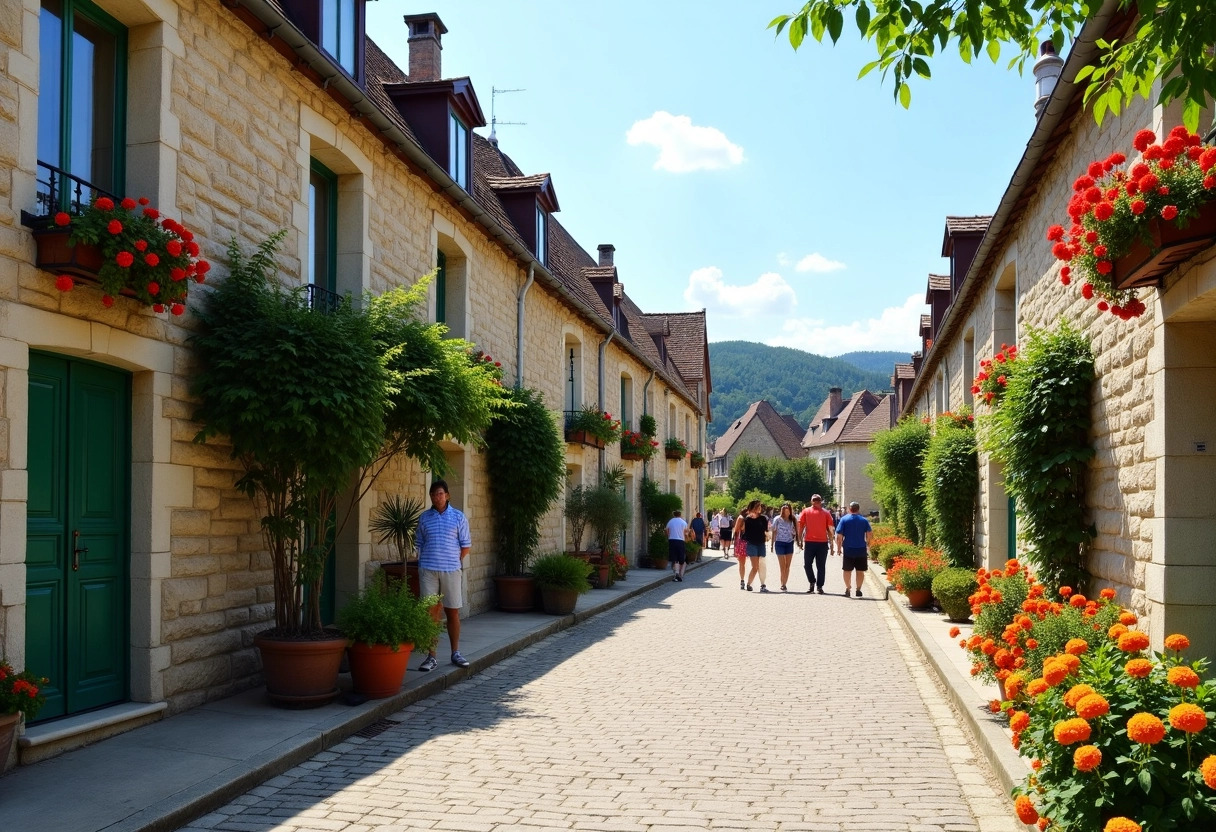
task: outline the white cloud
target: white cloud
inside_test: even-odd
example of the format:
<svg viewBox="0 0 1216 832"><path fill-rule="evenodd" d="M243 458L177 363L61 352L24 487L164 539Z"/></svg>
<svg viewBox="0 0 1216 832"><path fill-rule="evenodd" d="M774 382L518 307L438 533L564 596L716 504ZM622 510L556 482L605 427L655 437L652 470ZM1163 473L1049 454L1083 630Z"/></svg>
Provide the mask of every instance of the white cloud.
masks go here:
<svg viewBox="0 0 1216 832"><path fill-rule="evenodd" d="M839 261L831 260L816 252L800 259L794 268L799 272L827 273L846 269L846 263Z"/></svg>
<svg viewBox="0 0 1216 832"><path fill-rule="evenodd" d="M835 323L838 317L829 322L819 319L789 319L785 321L782 334L766 341L772 345L793 347L818 354L831 356L858 350L914 350L920 347L919 333L920 315L925 312L924 295L911 295L902 305L883 309L876 317L844 323ZM830 307L842 312L858 307L844 299Z"/></svg>
<svg viewBox="0 0 1216 832"><path fill-rule="evenodd" d="M659 155L653 167L675 173L683 173L701 170L718 170L741 164L744 158L743 148L734 144L717 128L693 125L689 117L673 115L665 111L657 111L651 117L635 122L626 134L627 143L633 146L646 144L659 148Z"/></svg>
<svg viewBox="0 0 1216 832"><path fill-rule="evenodd" d="M745 285L731 285L726 282L719 268L711 266L695 270L691 274L683 296L693 307L706 309L711 319L715 316L732 317L748 317L770 314L779 314L795 306L797 302L795 291L779 274L770 272L760 275L755 282Z"/></svg>
<svg viewBox="0 0 1216 832"><path fill-rule="evenodd" d="M786 252L780 252L777 256L777 264L783 267L787 267L791 265L792 261Z"/></svg>

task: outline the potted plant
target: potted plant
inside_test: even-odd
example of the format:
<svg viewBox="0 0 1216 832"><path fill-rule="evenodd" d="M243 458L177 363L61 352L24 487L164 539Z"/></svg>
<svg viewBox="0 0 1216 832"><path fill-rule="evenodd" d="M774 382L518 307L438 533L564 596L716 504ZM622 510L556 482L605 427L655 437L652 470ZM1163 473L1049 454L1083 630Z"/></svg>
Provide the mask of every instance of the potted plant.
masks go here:
<svg viewBox="0 0 1216 832"><path fill-rule="evenodd" d="M389 583L383 571L376 571L362 591L341 609L338 615L338 625L345 637L351 640L348 650L354 691L370 698L386 698L400 690L412 649L416 646L426 647L434 643L444 626L433 618L431 609L440 602L436 595L419 598L411 592L404 582Z"/></svg>
<svg viewBox="0 0 1216 832"><path fill-rule="evenodd" d="M675 437L671 437L665 441L664 445L665 455L668 460L682 460L688 452L688 447L683 441Z"/></svg>
<svg viewBox="0 0 1216 832"><path fill-rule="evenodd" d="M567 615L573 612L576 605L578 596L590 590L591 586L588 580L592 567L584 561L569 556L562 553L553 553L538 558L532 564L532 573L541 593L544 612L553 615Z"/></svg>
<svg viewBox="0 0 1216 832"><path fill-rule="evenodd" d="M568 531L572 548L572 555L579 556L583 554L582 545L583 538L588 522L588 503L591 490L581 484L567 490L563 512L568 522Z"/></svg>
<svg viewBox="0 0 1216 832"><path fill-rule="evenodd" d="M1094 162L1074 183L1074 195L1069 204L1070 228L1054 224L1047 229L1047 240L1053 243L1053 253L1063 264L1059 275L1064 286L1079 278L1081 293L1086 300L1097 298L1098 308L1124 319L1140 316L1147 308L1134 292L1138 286L1158 286L1164 274L1192 255L1216 242L1216 171L1216 148L1202 146L1200 137L1179 125L1159 144L1155 131L1144 129L1136 134L1133 144L1142 157L1122 168L1129 160L1122 152Z"/></svg>
<svg viewBox="0 0 1216 832"><path fill-rule="evenodd" d="M639 420L639 430L642 435L653 440L657 434L657 422L653 415L647 414L643 414Z"/></svg>
<svg viewBox="0 0 1216 832"><path fill-rule="evenodd" d="M19 723L23 718L27 721L32 720L45 702L45 696L41 690L50 680L37 677L28 671L17 672L8 662L0 659L0 774L6 769Z"/></svg>
<svg viewBox="0 0 1216 832"><path fill-rule="evenodd" d="M698 451L692 451L689 456L690 467L694 469L699 469L705 465L706 459L704 455Z"/></svg>
<svg viewBox="0 0 1216 832"><path fill-rule="evenodd" d="M909 605L912 609L925 609L932 605L932 584L935 577L947 568L947 563L941 554L933 550L924 550L921 554L908 558L898 558L888 572L888 577L900 593L907 596Z"/></svg>
<svg viewBox="0 0 1216 832"><path fill-rule="evenodd" d="M618 441L621 434L620 421L613 419L610 413L600 411L597 407L585 406L568 414L565 428L566 442L577 443L603 449L607 444Z"/></svg>
<svg viewBox="0 0 1216 832"><path fill-rule="evenodd" d="M486 458L499 572L495 579L499 609L510 611L528 611L534 606L535 582L526 572L540 539L540 525L545 515L560 498L565 477L565 447L552 414L546 407L541 393L527 388L516 388L508 393L508 405L497 412L486 434Z"/></svg>
<svg viewBox="0 0 1216 832"><path fill-rule="evenodd" d="M203 327L193 338L200 364L193 390L201 401L194 418L203 425L195 441L224 437L244 470L236 486L253 499L262 513L261 526L273 573L274 626L256 635L268 693L275 702L296 707L323 705L337 695L336 677L347 639L323 626L320 602L324 565L332 546L336 501L383 445L392 378L373 339L369 317L347 301L326 312L312 308L303 292L284 289L274 277L274 251L284 235L281 231L260 245L253 257L246 257L234 240L229 246L230 274L209 297L201 316Z"/></svg>
<svg viewBox="0 0 1216 832"><path fill-rule="evenodd" d="M132 297L159 313L167 310L174 315L184 314L190 282L203 282L211 266L206 260L198 259L200 249L191 232L175 220L160 217L147 198L114 200L100 195L78 215L61 212L54 215L51 226L35 232L40 268L61 272L55 285L62 292L72 291L78 278L100 282L103 293L101 303L108 308L119 294Z"/></svg>
<svg viewBox="0 0 1216 832"><path fill-rule="evenodd" d="M647 461L653 457L657 451L658 443L653 437L639 432L623 430L620 442L622 459L633 461Z"/></svg>
<svg viewBox="0 0 1216 832"><path fill-rule="evenodd" d="M369 531L374 535L378 535L377 542L381 544L391 543L396 550L399 560L382 562L381 569L391 578L404 579L415 596L420 594L419 576L415 548L416 533L419 519L424 509L423 502L415 498L404 498L400 495L394 495L372 510L369 522Z"/></svg>
<svg viewBox="0 0 1216 832"><path fill-rule="evenodd" d="M594 534L600 550L597 566L599 573L599 586L604 589L611 584L611 563L620 534L627 526L631 518L630 506L623 492L625 472L620 465L606 469L602 472L599 485L589 491L587 497L587 520Z"/></svg>

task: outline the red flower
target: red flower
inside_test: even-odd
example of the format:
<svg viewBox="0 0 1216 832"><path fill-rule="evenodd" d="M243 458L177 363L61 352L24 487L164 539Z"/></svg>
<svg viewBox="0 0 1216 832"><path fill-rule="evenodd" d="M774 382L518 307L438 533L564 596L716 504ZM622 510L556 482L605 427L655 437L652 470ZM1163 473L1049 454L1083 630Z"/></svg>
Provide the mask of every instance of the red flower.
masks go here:
<svg viewBox="0 0 1216 832"><path fill-rule="evenodd" d="M149 204L150 200L146 197L140 197L138 200L139 205L145 206Z"/></svg>
<svg viewBox="0 0 1216 832"><path fill-rule="evenodd" d="M102 302L103 306L107 308L112 307L115 301L113 297L109 295L103 295Z"/></svg>
<svg viewBox="0 0 1216 832"><path fill-rule="evenodd" d="M153 253L149 253L145 255L144 260L147 265L151 267L156 267L159 263L159 258L157 254Z"/></svg>
<svg viewBox="0 0 1216 832"><path fill-rule="evenodd" d="M108 197L100 197L95 201L94 205L98 210L105 211L113 210L114 206L114 202Z"/></svg>
<svg viewBox="0 0 1216 832"><path fill-rule="evenodd" d="M1007 386L1007 377L1004 375L1000 375L997 379L998 384L1002 386Z"/></svg>
<svg viewBox="0 0 1216 832"><path fill-rule="evenodd" d="M1172 205L1167 205L1161 210L1161 217L1167 220L1172 220L1176 218L1178 214L1178 210L1176 206Z"/></svg>
<svg viewBox="0 0 1216 832"><path fill-rule="evenodd" d="M1099 274L1106 275L1112 271L1112 263L1108 260L1098 260L1095 265L1095 269Z"/></svg>
<svg viewBox="0 0 1216 832"><path fill-rule="evenodd" d="M1157 190L1158 195L1167 195L1170 193L1170 189L1166 186L1160 186Z"/></svg>
<svg viewBox="0 0 1216 832"><path fill-rule="evenodd" d="M1093 204L1095 204L1101 201L1103 197L1103 193L1101 189L1095 186L1086 190L1084 195L1087 201Z"/></svg>
<svg viewBox="0 0 1216 832"><path fill-rule="evenodd" d="M1096 305L1100 311L1107 311L1109 308L1109 304L1105 301L1101 301Z"/></svg>
<svg viewBox="0 0 1216 832"><path fill-rule="evenodd" d="M74 286L74 281L70 276L62 275L55 280L55 285L58 290L62 292L67 292L72 290Z"/></svg>
<svg viewBox="0 0 1216 832"><path fill-rule="evenodd" d="M1186 148L1186 143L1185 139L1178 135L1171 135L1166 141L1163 146L1163 150L1167 156L1175 157L1182 153Z"/></svg>
<svg viewBox="0 0 1216 832"><path fill-rule="evenodd" d="M1098 239L1098 235L1096 231L1089 231L1085 233L1085 241L1090 244L1096 243Z"/></svg>
<svg viewBox="0 0 1216 832"><path fill-rule="evenodd" d="M1107 253L1107 247L1103 245L1099 245L1094 248L1093 253L1094 256L1100 258L1105 257Z"/></svg>
<svg viewBox="0 0 1216 832"><path fill-rule="evenodd" d="M1095 182L1093 178L1086 176L1080 176L1074 183L1074 191L1079 192L1083 191L1095 184Z"/></svg>
<svg viewBox="0 0 1216 832"><path fill-rule="evenodd" d="M1104 221L1110 218L1114 212L1114 206L1109 202L1103 201L1094 206L1094 216L1100 221Z"/></svg>
<svg viewBox="0 0 1216 832"><path fill-rule="evenodd" d="M1065 261L1070 261L1072 258L1072 248L1065 243L1059 242L1053 246L1052 251L1053 255L1058 259Z"/></svg>
<svg viewBox="0 0 1216 832"><path fill-rule="evenodd" d="M1142 162L1139 162L1131 167L1128 173L1130 178L1134 180L1138 180L1151 172L1151 168Z"/></svg>
<svg viewBox="0 0 1216 832"><path fill-rule="evenodd" d="M1101 177L1106 172L1102 162L1098 161L1094 161L1089 164L1087 171L1088 175L1096 179Z"/></svg>
<svg viewBox="0 0 1216 832"><path fill-rule="evenodd" d="M196 282L200 284L204 282L205 278L205 273L200 272L195 275Z"/></svg>
<svg viewBox="0 0 1216 832"><path fill-rule="evenodd" d="M1199 160L1199 165L1202 171L1206 174L1216 163L1216 147L1210 147L1202 151Z"/></svg>
<svg viewBox="0 0 1216 832"><path fill-rule="evenodd" d="M55 214L54 221L56 225L61 227L66 226L71 222L71 216L65 212L59 212Z"/></svg>
<svg viewBox="0 0 1216 832"><path fill-rule="evenodd" d="M1146 129L1142 129L1135 134L1133 145L1136 150L1143 152L1151 145L1155 142L1157 137L1154 131Z"/></svg>
<svg viewBox="0 0 1216 832"><path fill-rule="evenodd" d="M132 253L125 251L120 251L115 258L116 264L123 268L127 268L131 266L134 261L134 256Z"/></svg>
<svg viewBox="0 0 1216 832"><path fill-rule="evenodd" d="M1154 173L1148 173L1138 179L1138 184L1141 191L1151 191L1159 185L1159 179Z"/></svg>
<svg viewBox="0 0 1216 832"><path fill-rule="evenodd" d="M182 315L185 309L184 305L180 303L173 303L170 309L172 315L178 316Z"/></svg>
<svg viewBox="0 0 1216 832"><path fill-rule="evenodd" d="M175 267L170 270L171 279L176 282L183 280L186 276L186 271L179 267Z"/></svg>
<svg viewBox="0 0 1216 832"><path fill-rule="evenodd" d="M1060 280L1063 285L1069 285L1071 281L1070 276L1062 270L1060 276Z"/></svg>
<svg viewBox="0 0 1216 832"><path fill-rule="evenodd" d="M160 287L158 283L154 282L149 282L146 287L149 294L154 296L160 293Z"/></svg>
<svg viewBox="0 0 1216 832"><path fill-rule="evenodd" d="M161 303L157 303L152 306L155 313L162 313L166 310L164 304Z"/></svg>
<svg viewBox="0 0 1216 832"><path fill-rule="evenodd" d="M1056 224L1049 227L1046 236L1047 240L1055 242L1063 239L1064 235L1064 228L1060 225Z"/></svg>
<svg viewBox="0 0 1216 832"><path fill-rule="evenodd" d="M1150 161L1158 160L1163 158L1165 154L1163 148L1158 145L1153 145L1144 150L1144 158Z"/></svg>
<svg viewBox="0 0 1216 832"><path fill-rule="evenodd" d="M207 261L203 260L199 260L196 265L196 271L200 277L210 271L212 265ZM198 282L202 282L201 278Z"/></svg>
<svg viewBox="0 0 1216 832"><path fill-rule="evenodd" d="M200 251L198 244L192 241L187 241L186 248L190 256L197 257Z"/></svg>
<svg viewBox="0 0 1216 832"><path fill-rule="evenodd" d="M159 218L160 215L158 210L153 208L145 208L143 211L144 216L154 220Z"/></svg>
<svg viewBox="0 0 1216 832"><path fill-rule="evenodd" d="M1203 180L1202 184L1205 189L1211 189L1216 188L1216 176L1208 175Z"/></svg>
<svg viewBox="0 0 1216 832"><path fill-rule="evenodd" d="M147 241L143 240L139 240L133 245L138 251L142 252L146 250L148 245Z"/></svg>
<svg viewBox="0 0 1216 832"><path fill-rule="evenodd" d="M1138 199L1131 202L1130 209L1134 215L1141 215L1147 208L1147 204L1144 200Z"/></svg>
<svg viewBox="0 0 1216 832"><path fill-rule="evenodd" d="M166 245L166 249L170 256L176 257L180 256L182 251L182 245L180 241L176 240L170 240Z"/></svg>
<svg viewBox="0 0 1216 832"><path fill-rule="evenodd" d="M121 233L123 229L123 226L121 222L115 219L110 221L107 225L107 231L113 235L117 235Z"/></svg>
<svg viewBox="0 0 1216 832"><path fill-rule="evenodd" d="M1123 164L1126 160L1126 156L1120 152L1115 152L1106 160L1110 165L1115 166Z"/></svg>
<svg viewBox="0 0 1216 832"><path fill-rule="evenodd" d="M121 200L120 205L123 210L130 211L134 209L137 205L136 201L128 197Z"/></svg>

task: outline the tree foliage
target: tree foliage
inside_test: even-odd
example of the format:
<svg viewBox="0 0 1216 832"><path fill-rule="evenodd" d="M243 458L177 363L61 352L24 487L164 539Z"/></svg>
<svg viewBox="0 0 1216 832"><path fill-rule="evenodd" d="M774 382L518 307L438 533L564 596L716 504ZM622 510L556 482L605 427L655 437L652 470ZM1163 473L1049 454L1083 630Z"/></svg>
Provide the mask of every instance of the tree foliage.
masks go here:
<svg viewBox="0 0 1216 832"><path fill-rule="evenodd" d="M1083 563L1096 529L1086 521L1086 478L1088 463L1095 453L1090 440L1091 418L1091 391L1095 376L1094 357L1088 339L1064 321L1053 331L1032 330L1015 363L1001 405L981 422L984 447L1004 467L1005 490L1017 499L1019 536L1027 543L1027 557L1035 566L1041 581L1049 586L1082 586L1087 574Z"/></svg>
<svg viewBox="0 0 1216 832"><path fill-rule="evenodd" d="M931 437L930 427L919 419L908 416L888 430L880 431L875 435L871 448L877 465L881 470L880 481L894 493L897 505L894 516L897 532L917 543L926 544L930 537L922 487L924 461Z"/></svg>
<svg viewBox="0 0 1216 832"><path fill-rule="evenodd" d="M827 482L821 466L816 460L805 458L785 460L742 452L733 459L727 482L727 492L736 500L742 499L749 491L758 490L767 494L783 496L793 501L808 502L812 494L821 494L828 503L832 498L832 488Z"/></svg>
<svg viewBox="0 0 1216 832"><path fill-rule="evenodd" d="M995 63L1001 59L1002 47L1013 47L1008 65L1022 70L1028 60L1033 60L1042 41L1051 39L1058 53L1106 4L1098 0L932 0L808 0L798 12L778 16L768 24L778 35L785 31L794 50L809 36L822 43L825 33L835 44L843 33L848 14L864 39L874 42L878 57L861 68L860 77L876 69L894 75L894 95L906 109L911 103L911 78L931 78L930 61L939 51L953 45L966 63L985 54ZM1085 96L1099 124L1107 112L1117 114L1134 96L1150 97L1154 82L1162 78L1160 104L1177 99L1184 101L1184 123L1196 131L1201 107L1216 94L1216 58L1210 48L1216 40L1216 11L1209 0L1118 0L1118 9L1138 15L1122 40L1099 40L1098 60L1078 73L1076 82L1088 82Z"/></svg>

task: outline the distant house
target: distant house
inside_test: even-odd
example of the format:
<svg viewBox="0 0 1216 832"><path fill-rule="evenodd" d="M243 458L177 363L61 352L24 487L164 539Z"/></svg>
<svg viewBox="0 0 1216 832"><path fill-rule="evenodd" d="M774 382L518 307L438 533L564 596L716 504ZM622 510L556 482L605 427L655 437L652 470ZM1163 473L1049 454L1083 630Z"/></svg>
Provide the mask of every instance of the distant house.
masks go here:
<svg viewBox="0 0 1216 832"><path fill-rule="evenodd" d="M873 459L869 445L875 434L893 425L897 415L895 395L886 393L876 394L864 389L845 400L841 388L833 388L816 413L801 443L807 454L822 465L829 484L834 488L834 502L843 506L852 501L860 502L862 513L877 511L878 506L873 496L873 483L863 470Z"/></svg>
<svg viewBox="0 0 1216 832"><path fill-rule="evenodd" d="M743 415L709 446L708 461L709 476L724 484L734 458L744 451L763 457L786 460L806 457L801 441L804 429L792 415L780 415L769 402L763 400L751 404Z"/></svg>

